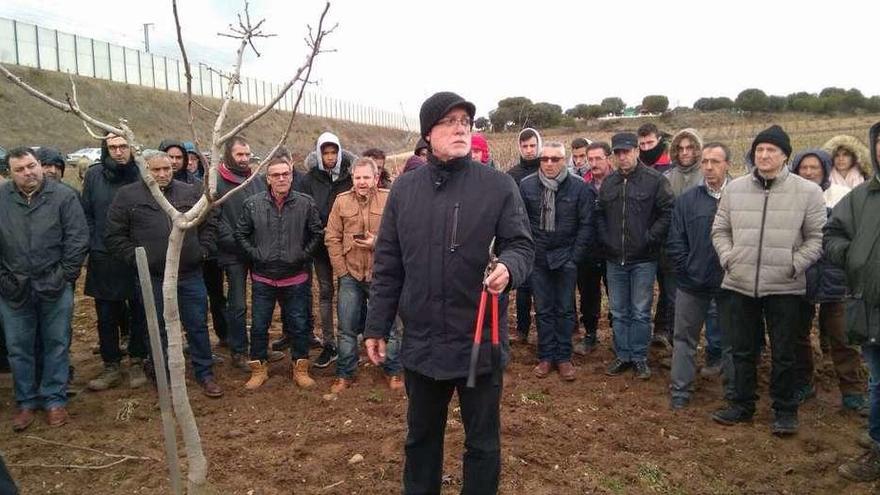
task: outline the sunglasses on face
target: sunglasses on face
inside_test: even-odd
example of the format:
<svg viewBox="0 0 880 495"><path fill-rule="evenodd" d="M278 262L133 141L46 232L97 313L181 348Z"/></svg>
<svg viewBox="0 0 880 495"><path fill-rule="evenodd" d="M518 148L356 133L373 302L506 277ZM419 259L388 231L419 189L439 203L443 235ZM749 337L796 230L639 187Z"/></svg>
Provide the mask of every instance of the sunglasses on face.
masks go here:
<svg viewBox="0 0 880 495"><path fill-rule="evenodd" d="M555 164L561 162L566 158L562 157L555 157L543 156L539 158L540 162L545 163L551 163Z"/></svg>

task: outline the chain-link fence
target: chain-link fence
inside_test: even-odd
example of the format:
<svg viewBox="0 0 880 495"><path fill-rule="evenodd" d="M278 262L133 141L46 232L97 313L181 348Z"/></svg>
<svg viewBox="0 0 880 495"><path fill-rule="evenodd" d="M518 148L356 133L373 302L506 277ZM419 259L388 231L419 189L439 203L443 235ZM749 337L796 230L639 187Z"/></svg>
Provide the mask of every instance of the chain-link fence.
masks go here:
<svg viewBox="0 0 880 495"><path fill-rule="evenodd" d="M186 92L185 65L180 60L85 37L0 17L0 63L12 64L74 74L170 91ZM405 115L305 91L298 110L304 114L390 128L409 130L409 122ZM227 86L228 79L221 72L201 63L191 63L193 95L222 98ZM240 102L255 105L264 105L279 93L284 85L241 76L241 84L236 87L234 98ZM274 107L280 110L291 111L296 98L295 92L289 91Z"/></svg>

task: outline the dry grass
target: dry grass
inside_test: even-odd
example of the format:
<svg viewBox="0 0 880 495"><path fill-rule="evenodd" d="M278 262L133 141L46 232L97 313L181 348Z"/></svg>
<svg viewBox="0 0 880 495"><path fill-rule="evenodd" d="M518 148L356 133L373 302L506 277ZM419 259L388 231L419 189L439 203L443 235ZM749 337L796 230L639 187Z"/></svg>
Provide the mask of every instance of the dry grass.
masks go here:
<svg viewBox="0 0 880 495"><path fill-rule="evenodd" d="M780 124L790 136L794 152L811 147L819 147L836 134L850 134L867 145L867 131L872 124L880 120L879 115L870 115L839 117L819 117L801 114L763 115L745 117L728 114L688 114L654 121L660 130L673 134L684 127L695 127L705 142L718 141L728 144L733 154L733 174L741 174L744 170L744 156L756 134L771 124ZM592 140L603 140L609 142L614 132L633 131L645 120L639 119L610 121L595 124L582 130L562 129L552 129L542 134L544 141L555 140L564 142L568 146L575 137L586 137ZM517 133L487 134L493 158L501 169L506 169L519 159L517 144Z"/></svg>
<svg viewBox="0 0 880 495"><path fill-rule="evenodd" d="M157 146L163 138L190 139L185 95L178 93L83 77L75 77L79 99L82 107L97 117L115 123L119 117L125 117L145 146ZM84 147L98 146L87 134L78 118L64 114L33 98L4 78L0 82L0 145L7 147L23 145L56 147L65 153ZM392 153L411 148L418 136L402 131L330 119L301 116L288 141L288 147L299 156L313 149L315 140L322 131L333 131L339 136L344 147L359 154L369 147L377 147ZM258 155L264 153L273 146L287 125L290 113L273 110L244 132ZM71 87L66 74L12 66L12 71L34 86L43 90L54 98L64 100ZM210 129L214 121L214 116L200 109L196 113L197 130L203 143L210 139ZM234 123L257 109L253 106L232 103L227 122ZM219 100L206 98L201 101L210 108L219 108Z"/></svg>

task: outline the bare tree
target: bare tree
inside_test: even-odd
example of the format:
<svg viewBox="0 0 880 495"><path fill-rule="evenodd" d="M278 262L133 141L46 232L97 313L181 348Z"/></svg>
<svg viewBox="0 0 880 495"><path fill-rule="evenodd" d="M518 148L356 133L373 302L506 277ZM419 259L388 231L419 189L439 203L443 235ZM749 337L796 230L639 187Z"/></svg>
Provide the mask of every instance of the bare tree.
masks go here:
<svg viewBox="0 0 880 495"><path fill-rule="evenodd" d="M55 99L25 82L0 64L0 70L8 79L28 93L60 111L74 114L82 120L88 133L98 139L107 139L93 132L92 128L100 129L105 133L124 137L132 148L142 179L158 204L171 220L163 285L164 318L168 337L168 367L170 376L174 413L182 431L188 462L188 493L204 493L207 489L207 461L204 455L197 425L190 404L185 383L185 369L177 295L178 270L183 239L187 230L194 228L206 219L212 208L217 207L257 177L268 161L286 141L293 127L303 92L310 78L315 58L326 51L321 46L324 40L337 26L325 27L325 20L331 4L326 3L314 31L309 25L305 42L308 49L304 60L274 98L238 123L226 127L226 116L236 88L241 82L240 76L244 55L249 46L259 56L254 40L271 36L261 31L264 19L255 23L251 21L248 2L244 2L244 16L238 14L238 27L230 25L230 32L218 34L239 40L235 61L229 74L224 75L227 85L211 134L211 160L205 182L205 190L199 201L187 212L177 211L164 196L157 183L148 172L141 154L142 147L135 133L123 117L115 126L93 117L79 106L75 81L70 77L71 88L64 101ZM295 104L286 128L277 143L248 178L224 196L217 198L218 167L224 142L243 131L273 108L297 83ZM192 94L191 71L183 40L176 0L171 1L187 82L189 122L194 141L198 142L194 121L193 105L206 109L205 105L195 100Z"/></svg>

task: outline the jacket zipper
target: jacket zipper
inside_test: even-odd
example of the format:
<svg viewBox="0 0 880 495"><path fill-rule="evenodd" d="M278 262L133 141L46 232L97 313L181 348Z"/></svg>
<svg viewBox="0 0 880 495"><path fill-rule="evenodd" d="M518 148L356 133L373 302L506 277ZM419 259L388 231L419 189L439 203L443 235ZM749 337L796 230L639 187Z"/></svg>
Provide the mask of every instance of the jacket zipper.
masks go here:
<svg viewBox="0 0 880 495"><path fill-rule="evenodd" d="M758 298L759 280L763 243L764 232L767 209L770 190L765 188L764 193L764 200L762 213L761 228L759 236L759 240L757 257L755 286L754 290L755 298Z"/></svg>
<svg viewBox="0 0 880 495"><path fill-rule="evenodd" d="M626 192L628 180L625 176L623 179L623 189L622 198L623 202L622 211L622 219L621 242L621 266L624 266L626 261L625 241L626 235L626 205L627 197Z"/></svg>
<svg viewBox="0 0 880 495"><path fill-rule="evenodd" d="M460 207L460 203L456 202L454 206L453 211L452 229L450 246L449 249L450 253L454 253L460 245L457 242L457 235L459 220Z"/></svg>

